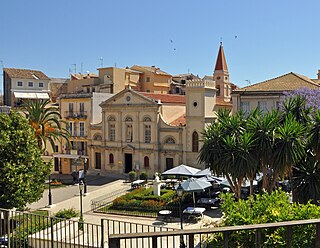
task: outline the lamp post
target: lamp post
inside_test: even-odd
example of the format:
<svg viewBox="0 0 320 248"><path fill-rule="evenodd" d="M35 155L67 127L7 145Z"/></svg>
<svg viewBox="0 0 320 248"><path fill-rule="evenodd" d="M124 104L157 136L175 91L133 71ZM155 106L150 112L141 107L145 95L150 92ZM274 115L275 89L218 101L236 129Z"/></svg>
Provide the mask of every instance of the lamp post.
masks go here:
<svg viewBox="0 0 320 248"><path fill-rule="evenodd" d="M183 186L182 188L181 183L179 183L179 185L176 190L179 197L180 207L180 219L181 231L183 228L183 222L182 205L182 195L184 191ZM184 248L186 247L184 243L183 235L181 235L180 238L180 248Z"/></svg>
<svg viewBox="0 0 320 248"><path fill-rule="evenodd" d="M86 177L87 167L87 163L88 159L86 157L84 160L84 180L83 178L84 184L84 193L86 196L87 192L87 186Z"/></svg>
<svg viewBox="0 0 320 248"><path fill-rule="evenodd" d="M51 173L50 171L49 177L48 192L48 205L51 206L52 204L52 199L51 184Z"/></svg>
<svg viewBox="0 0 320 248"><path fill-rule="evenodd" d="M83 229L83 201L82 203L83 193L84 185L82 181L79 182L80 199L80 212L79 225L79 229Z"/></svg>

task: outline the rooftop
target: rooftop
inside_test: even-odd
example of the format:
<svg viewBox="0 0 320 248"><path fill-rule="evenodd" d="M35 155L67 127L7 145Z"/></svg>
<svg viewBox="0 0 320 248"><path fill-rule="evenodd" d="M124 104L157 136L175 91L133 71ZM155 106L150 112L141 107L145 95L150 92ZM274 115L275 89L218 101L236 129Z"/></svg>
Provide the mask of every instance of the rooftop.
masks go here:
<svg viewBox="0 0 320 248"><path fill-rule="evenodd" d="M166 94L153 93L143 92L138 92L144 96L154 100L159 100L163 103L176 103L185 104L186 102L185 96L184 95Z"/></svg>
<svg viewBox="0 0 320 248"><path fill-rule="evenodd" d="M3 71L8 74L9 77L12 78L27 79L46 80L50 79L49 77L42 72L37 70L24 69L12 68L3 68Z"/></svg>

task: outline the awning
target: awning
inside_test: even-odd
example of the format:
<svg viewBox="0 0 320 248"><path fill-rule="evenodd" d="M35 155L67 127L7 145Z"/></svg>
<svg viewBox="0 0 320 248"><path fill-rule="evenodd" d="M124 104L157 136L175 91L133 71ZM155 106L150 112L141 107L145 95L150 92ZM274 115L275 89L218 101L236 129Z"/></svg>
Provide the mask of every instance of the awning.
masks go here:
<svg viewBox="0 0 320 248"><path fill-rule="evenodd" d="M37 97L36 93L19 92L14 92L14 94L15 98L30 99L37 99Z"/></svg>
<svg viewBox="0 0 320 248"><path fill-rule="evenodd" d="M37 98L40 99L49 99L50 98L48 93L36 93Z"/></svg>
<svg viewBox="0 0 320 248"><path fill-rule="evenodd" d="M27 92L14 92L14 94L15 98L26 99L48 99L50 98L48 93L43 93Z"/></svg>

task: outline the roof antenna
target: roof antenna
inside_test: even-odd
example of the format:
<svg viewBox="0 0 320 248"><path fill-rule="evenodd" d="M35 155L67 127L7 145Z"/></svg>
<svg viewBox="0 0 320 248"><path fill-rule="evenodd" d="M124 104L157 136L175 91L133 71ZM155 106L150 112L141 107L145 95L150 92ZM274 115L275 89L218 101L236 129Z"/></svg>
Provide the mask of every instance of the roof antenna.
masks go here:
<svg viewBox="0 0 320 248"><path fill-rule="evenodd" d="M251 86L251 81L249 80L245 80L249 86L250 84Z"/></svg>

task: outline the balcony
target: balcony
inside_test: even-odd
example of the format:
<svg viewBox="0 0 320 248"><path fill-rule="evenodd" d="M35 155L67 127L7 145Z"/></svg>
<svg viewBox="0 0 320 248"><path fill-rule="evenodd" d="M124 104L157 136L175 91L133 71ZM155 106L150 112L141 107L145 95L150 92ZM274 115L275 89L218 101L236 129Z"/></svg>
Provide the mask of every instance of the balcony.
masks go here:
<svg viewBox="0 0 320 248"><path fill-rule="evenodd" d="M65 116L63 116L67 119L86 119L87 117L87 111L78 111L80 112L74 111L65 111Z"/></svg>

